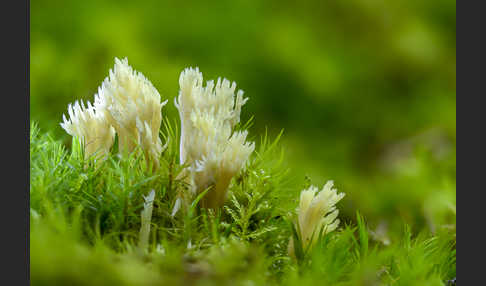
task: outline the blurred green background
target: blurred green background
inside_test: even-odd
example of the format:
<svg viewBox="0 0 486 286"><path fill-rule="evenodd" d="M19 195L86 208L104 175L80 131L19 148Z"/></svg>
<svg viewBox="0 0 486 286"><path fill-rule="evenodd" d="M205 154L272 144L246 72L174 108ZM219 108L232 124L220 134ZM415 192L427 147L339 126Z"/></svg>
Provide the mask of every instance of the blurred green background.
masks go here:
<svg viewBox="0 0 486 286"><path fill-rule="evenodd" d="M352 217L357 209L364 213L372 225L393 225L402 219L418 227L428 226L432 230L455 223L456 118L456 3L452 0L418 0L282 1L61 1L31 1L30 56L30 118L42 128L68 143L69 138L59 125L69 103L78 99L91 100L114 62L114 57L128 57L129 64L146 75L169 103L162 112L173 119L178 117L173 101L178 92L178 76L185 67L198 66L207 80L222 76L236 82L250 99L243 109L242 120L255 114L255 124L250 131L256 141L268 129L272 137L284 128L283 144L291 174L292 188L297 194L307 181L322 186L327 179L333 179L337 188L347 194L341 205L344 222Z"/></svg>

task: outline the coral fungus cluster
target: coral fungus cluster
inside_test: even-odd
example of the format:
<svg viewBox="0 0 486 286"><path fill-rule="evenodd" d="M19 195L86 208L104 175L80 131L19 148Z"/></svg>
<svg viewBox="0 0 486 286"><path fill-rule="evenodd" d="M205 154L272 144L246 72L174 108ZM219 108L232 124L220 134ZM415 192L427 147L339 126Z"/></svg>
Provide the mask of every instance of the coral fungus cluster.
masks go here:
<svg viewBox="0 0 486 286"><path fill-rule="evenodd" d="M188 68L182 71L179 79L180 91L174 103L179 112L181 124L180 151L180 164L184 166L190 188L192 194L199 194L207 190L201 202L204 208L219 208L224 204L232 178L244 168L255 147L254 142L247 142L248 130L234 130L240 120L241 109L248 99L243 97L243 90L236 90L236 83L219 77L216 82L209 80L204 87L202 72L197 68ZM164 148L159 135L162 118L162 109L168 101L162 101L159 92L145 76L131 67L126 58L121 60L115 58L115 64L94 96L94 104L79 102L68 106L69 120L64 115L61 125L69 134L79 139L84 149L85 159L94 156L95 161L102 162L110 152L116 137L118 138L118 151L123 157L140 147L148 161L157 169ZM337 210L335 204L344 197L344 193L337 194L330 180L319 193L315 186L301 192L297 223L298 235L304 249L315 245L317 233L328 233L336 229L339 223ZM292 238L289 244L289 254L294 256L294 243Z"/></svg>
<svg viewBox="0 0 486 286"><path fill-rule="evenodd" d="M246 142L247 131L241 131L233 132L233 128L240 120L241 108L248 99L243 97L243 91L239 90L235 96L236 83L231 83L226 79L218 79L216 85L210 80L204 88L202 73L197 69L188 68L182 72L179 79L180 89L178 100L176 104L181 118L181 131L180 158L181 164L189 164L190 178L195 192L199 193L209 188L213 188L203 199L203 205L207 207L219 207L224 203L226 191L233 176L240 171L254 149L254 143Z"/></svg>

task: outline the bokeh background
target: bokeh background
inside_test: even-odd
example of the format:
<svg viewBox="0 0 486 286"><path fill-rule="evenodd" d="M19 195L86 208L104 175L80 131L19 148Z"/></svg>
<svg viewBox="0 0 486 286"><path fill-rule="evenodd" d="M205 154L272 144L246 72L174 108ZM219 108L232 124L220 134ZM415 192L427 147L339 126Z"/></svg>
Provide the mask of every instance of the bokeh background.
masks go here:
<svg viewBox="0 0 486 286"><path fill-rule="evenodd" d="M78 99L91 100L114 62L114 57L128 57L129 64L149 78L169 104L162 111L173 119L178 117L172 100L177 96L179 74L185 67L198 66L207 80L221 76L235 81L250 99L242 112L243 121L254 115L254 125L250 131L257 142L267 127L271 136L276 136L284 128L282 143L286 153L286 162L291 171L289 178L296 194L309 182L321 186L330 178L347 196L341 203L343 221L353 218L356 210L362 212L372 225L379 228L397 226L404 220L417 228L427 227L432 231L455 224L456 162L456 6L455 0L420 0L278 1L235 0L231 1L65 1L31 0L30 57L30 119L59 139L69 143L69 138L59 125L69 103Z"/></svg>

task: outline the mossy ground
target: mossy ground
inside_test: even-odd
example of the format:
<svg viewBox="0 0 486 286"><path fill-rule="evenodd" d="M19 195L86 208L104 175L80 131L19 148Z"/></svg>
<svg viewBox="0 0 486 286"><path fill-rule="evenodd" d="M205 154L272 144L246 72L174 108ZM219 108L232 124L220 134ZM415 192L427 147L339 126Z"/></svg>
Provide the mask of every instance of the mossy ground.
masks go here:
<svg viewBox="0 0 486 286"><path fill-rule="evenodd" d="M156 170L151 170L140 151L125 157L114 153L101 165L83 159L82 149L75 139L69 148L31 123L30 146L30 267L32 285L308 285L444 285L456 276L456 257L455 204L447 208L430 208L430 223L417 223L411 226L401 217L386 217L393 222L383 233L367 223L367 212L359 209L343 210L342 222L338 230L321 238L315 247L297 260L289 257L287 251L298 195L305 186L296 185L292 179L292 168L287 165L278 137L271 140L268 136L254 137L257 147L246 169L233 179L225 206L219 210L202 209L198 203L199 197L190 199L175 216L171 215L178 193L187 193L187 187L180 175L183 168L178 163L178 140L177 123L165 120L161 132L164 142L169 140L168 148L161 154L160 167ZM144 198L151 190L156 191L148 250L137 248ZM372 217L388 216L386 210L378 210ZM335 182L338 190L347 193L346 189L340 189L340 182ZM395 180L406 180L406 174Z"/></svg>

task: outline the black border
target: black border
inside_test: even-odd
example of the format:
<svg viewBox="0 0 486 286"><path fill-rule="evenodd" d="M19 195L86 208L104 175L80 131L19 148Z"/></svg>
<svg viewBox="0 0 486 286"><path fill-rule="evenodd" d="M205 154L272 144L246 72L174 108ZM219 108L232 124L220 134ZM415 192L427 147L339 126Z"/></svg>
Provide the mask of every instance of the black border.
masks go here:
<svg viewBox="0 0 486 286"><path fill-rule="evenodd" d="M456 97L456 136L457 140L456 175L456 195L460 203L455 205L459 208L460 256L460 270L459 285L483 285L485 280L484 248L485 240L482 234L485 227L485 199L481 196L486 192L484 180L486 171L484 166L486 141L485 118L485 104L476 99L482 99L486 94L485 84L486 76L484 71L486 66L486 43L484 33L484 28L486 24L484 20L484 11L480 5L468 5L464 2L460 2L460 6L456 4L456 16L461 24L456 25L456 76L457 80Z"/></svg>
<svg viewBox="0 0 486 286"><path fill-rule="evenodd" d="M2 101L1 124L3 131L1 137L2 145L2 175L0 216L2 220L2 247L4 251L1 256L3 260L0 285L30 285L30 242L29 203L30 161L29 151L30 125L30 97L30 1L3 1L1 7L0 24L2 31L2 37L1 41L3 64L1 68L2 72L2 89Z"/></svg>

